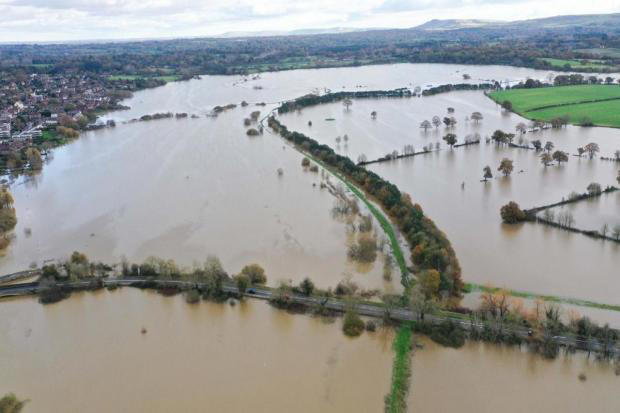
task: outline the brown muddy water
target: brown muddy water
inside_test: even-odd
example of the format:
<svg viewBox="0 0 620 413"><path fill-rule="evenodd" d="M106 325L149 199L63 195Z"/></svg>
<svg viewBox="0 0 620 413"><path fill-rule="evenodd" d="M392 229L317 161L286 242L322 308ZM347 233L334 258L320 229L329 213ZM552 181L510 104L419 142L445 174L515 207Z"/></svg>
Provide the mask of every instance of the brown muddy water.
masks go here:
<svg viewBox="0 0 620 413"><path fill-rule="evenodd" d="M308 275L320 287L333 287L342 279L351 278L363 287L395 292L401 289L398 277L387 283L382 280L382 263L360 266L347 260L348 237L345 225L331 217L333 197L318 188L320 179L316 174L305 172L299 167L302 157L276 136L247 137L242 123L252 110L261 110L264 116L276 105L254 106L255 102L276 102L324 88L349 90L387 88L462 81L462 73L470 73L473 83L491 79L515 81L527 77L545 78L547 72L499 66L423 65L398 65L266 73L258 79L246 81L241 77L205 76L199 80L171 83L166 86L140 92L126 102L132 109L106 115L118 121L116 128L87 133L74 142L56 150L41 174L30 181L19 180L12 186L18 221L13 242L0 262L0 271L4 273L22 270L32 264L67 257L74 250L84 251L91 259L117 263L123 256L132 261L141 261L152 255L173 259L184 265L203 261L209 253L219 256L228 272L235 273L248 263L256 262L265 267L272 286L280 280L299 281ZM201 119L165 120L128 124L120 122L148 114L167 111L197 114ZM250 106L225 112L215 119L203 116L215 106L243 101L251 102ZM282 178L275 171L283 169Z"/></svg>
<svg viewBox="0 0 620 413"><path fill-rule="evenodd" d="M415 352L412 361L412 376L407 408L412 412L426 412L445 413L458 411L483 413L500 411L509 413L532 412L559 412L574 413L594 411L602 413L616 413L620 406L620 377L616 376L611 366L587 359L583 354L566 356L561 355L555 360L549 361L516 349L470 342L458 350L441 347L426 338L419 338L425 347ZM585 382L578 379L581 373L585 374Z"/></svg>
<svg viewBox="0 0 620 413"><path fill-rule="evenodd" d="M292 130L297 130L334 147L354 160L363 152L371 160L411 143L419 151L424 146L440 142L442 149L437 152L368 167L410 194L451 240L462 265L464 280L518 290L618 304L620 295L620 244L595 241L587 237L535 224L508 226L501 223L499 212L501 206L512 200L527 208L557 202L573 191L584 192L589 183L598 182L603 186L616 184L617 167L616 163L571 156L569 162L559 166L543 167L535 151L503 147L483 142L494 130L514 131L517 123L525 120L514 114L507 114L481 92L458 92L423 98L367 100L356 100L348 113L340 103L307 108L301 112L282 115L280 120ZM611 156L620 146L620 129L568 127L564 129L525 134L523 139L552 141L557 149L575 153L577 148L593 141L600 145L602 156ZM420 122L435 115L446 116L448 107L454 107L458 124L451 132L456 133L461 143L468 134L481 133L483 141L480 145L449 149L441 139L447 132L443 125L426 133L419 129ZM620 216L616 198L614 193L609 198L589 203L587 215ZM509 177L500 176L497 167L504 156L514 160L514 173ZM490 165L496 177L485 184L481 182L482 168ZM464 119L474 111L480 111L485 117L479 125ZM336 145L335 137L348 134L348 144ZM370 114L374 109L379 113L376 120L371 119ZM313 121L312 127L307 126L308 119ZM577 216L577 227L583 218Z"/></svg>
<svg viewBox="0 0 620 413"><path fill-rule="evenodd" d="M70 299L44 307L31 298L5 300L0 304L0 339L2 343L0 388L29 399L27 412L141 411L160 412L228 411L285 412L378 412L383 410L383 398L389 389L393 354L391 347L394 332L382 329L350 340L341 333L341 318L331 322L305 315L294 315L270 307L267 303L249 300L234 306L204 302L194 305L187 304L182 297L164 297L152 292L129 289L74 294ZM414 353L408 411L423 412L491 412L501 408L509 412L586 411L594 405L597 412L615 412L620 402L618 390L620 380L609 366L594 363L579 355L547 362L538 356L498 346L470 343L458 350L442 348L422 337L415 338L425 346ZM584 383L577 378L582 372L587 376Z"/></svg>
<svg viewBox="0 0 620 413"><path fill-rule="evenodd" d="M41 306L33 299L16 299L0 302L0 367L0 387L3 393L10 391L30 400L25 409L28 413L47 412L199 412L270 412L377 412L382 410L384 396L389 389L392 355L391 347L392 333L388 331L364 334L355 340L342 335L340 318L329 324L321 319L303 315L293 315L271 308L267 303L249 300L235 306L204 302L189 306L182 297L164 297L155 293L130 289L109 292L81 293L55 305Z"/></svg>

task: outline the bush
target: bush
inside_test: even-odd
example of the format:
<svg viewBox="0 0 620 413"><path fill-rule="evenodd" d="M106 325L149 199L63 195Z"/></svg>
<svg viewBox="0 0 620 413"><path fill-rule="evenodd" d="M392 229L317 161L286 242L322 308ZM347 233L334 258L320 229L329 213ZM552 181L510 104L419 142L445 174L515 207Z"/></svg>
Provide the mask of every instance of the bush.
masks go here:
<svg viewBox="0 0 620 413"><path fill-rule="evenodd" d="M22 400L17 399L16 395L12 393L5 394L0 400L0 413L20 413L27 402Z"/></svg>
<svg viewBox="0 0 620 413"><path fill-rule="evenodd" d="M257 136L259 135L259 131L258 130L254 128L251 128L247 130L246 134L249 136Z"/></svg>
<svg viewBox="0 0 620 413"><path fill-rule="evenodd" d="M196 289L191 289L185 293L185 299L187 303L192 304L199 302L200 298L200 294L198 290Z"/></svg>
<svg viewBox="0 0 620 413"><path fill-rule="evenodd" d="M367 331L372 332L376 331L376 325L374 321L370 320L366 322L366 329Z"/></svg>
<svg viewBox="0 0 620 413"><path fill-rule="evenodd" d="M345 315L343 323L343 330L344 334L350 337L356 337L360 335L364 331L365 327L365 323L354 310L348 310Z"/></svg>
<svg viewBox="0 0 620 413"><path fill-rule="evenodd" d="M58 286L54 285L50 285L43 288L39 291L39 302L42 304L49 304L58 302L69 297L71 293L67 291Z"/></svg>
<svg viewBox="0 0 620 413"><path fill-rule="evenodd" d="M525 213L521 210L518 204L512 201L502 207L500 211L501 219L502 217L503 222L509 224L513 224L524 221L526 217Z"/></svg>
<svg viewBox="0 0 620 413"><path fill-rule="evenodd" d="M306 157L305 156L302 160L301 164L303 167L307 167L310 166L310 160Z"/></svg>
<svg viewBox="0 0 620 413"><path fill-rule="evenodd" d="M458 348L464 345L465 339L463 330L455 323L450 320L445 320L440 324L432 328L431 339L437 343L449 347Z"/></svg>
<svg viewBox="0 0 620 413"><path fill-rule="evenodd" d="M249 279L252 284L265 284L267 280L264 269L260 265L256 264L247 265L242 269L241 274L246 275Z"/></svg>
<svg viewBox="0 0 620 413"><path fill-rule="evenodd" d="M348 254L350 258L357 261L369 263L375 261L377 256L377 243L376 239L373 235L361 233L358 238L357 243L352 244L349 248Z"/></svg>

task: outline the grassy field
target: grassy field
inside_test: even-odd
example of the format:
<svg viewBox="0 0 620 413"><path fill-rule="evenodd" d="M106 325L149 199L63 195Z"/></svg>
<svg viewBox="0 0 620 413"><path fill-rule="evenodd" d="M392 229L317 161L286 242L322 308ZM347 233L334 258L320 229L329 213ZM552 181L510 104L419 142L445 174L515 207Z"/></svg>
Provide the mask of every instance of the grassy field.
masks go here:
<svg viewBox="0 0 620 413"><path fill-rule="evenodd" d="M607 64L605 62L597 60L567 60L551 58L542 58L542 60L548 63L553 67L564 68L567 64L571 66L571 68L576 70L583 69L607 69L615 67Z"/></svg>
<svg viewBox="0 0 620 413"><path fill-rule="evenodd" d="M548 121L561 116L569 116L569 123L580 124L585 116L590 118L593 124L600 126L620 127L620 85L577 85L573 86L552 87L529 89L516 89L494 92L489 95L492 99L500 103L506 100L511 101L513 111L529 119Z"/></svg>

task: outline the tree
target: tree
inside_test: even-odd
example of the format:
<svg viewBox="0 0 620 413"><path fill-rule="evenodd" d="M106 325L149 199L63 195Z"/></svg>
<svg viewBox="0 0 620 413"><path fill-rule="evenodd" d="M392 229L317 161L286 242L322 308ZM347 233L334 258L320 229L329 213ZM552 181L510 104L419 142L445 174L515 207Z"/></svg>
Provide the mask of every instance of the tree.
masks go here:
<svg viewBox="0 0 620 413"><path fill-rule="evenodd" d="M506 142L505 133L501 130L495 130L491 137L491 139L497 143L497 144L504 143Z"/></svg>
<svg viewBox="0 0 620 413"><path fill-rule="evenodd" d="M447 111L449 114L453 114L455 111L456 110L452 107L449 107L448 106Z"/></svg>
<svg viewBox="0 0 620 413"><path fill-rule="evenodd" d="M440 117L435 115L432 119L432 124L437 128L441 125L441 121Z"/></svg>
<svg viewBox="0 0 620 413"><path fill-rule="evenodd" d="M483 169L483 178L486 183L488 179L492 179L493 177L492 171L490 167L491 166L485 166Z"/></svg>
<svg viewBox="0 0 620 413"><path fill-rule="evenodd" d="M591 142L593 143L588 143L584 148L586 152L588 152L590 159L591 159L594 157L596 153L600 151L599 145L597 143Z"/></svg>
<svg viewBox="0 0 620 413"><path fill-rule="evenodd" d="M418 277L422 293L428 298L437 297L439 293L440 283L440 274L437 270L433 269L429 269L421 272Z"/></svg>
<svg viewBox="0 0 620 413"><path fill-rule="evenodd" d="M611 76L607 76L605 79L605 83L609 85L613 84L614 82L614 78L610 77Z"/></svg>
<svg viewBox="0 0 620 413"><path fill-rule="evenodd" d="M545 152L540 156L541 160L541 163L546 167L551 163L553 159L551 155L549 153Z"/></svg>
<svg viewBox="0 0 620 413"><path fill-rule="evenodd" d="M471 114L471 118L476 124L483 119L483 115L479 112L476 111Z"/></svg>
<svg viewBox="0 0 620 413"><path fill-rule="evenodd" d="M260 265L256 264L250 264L242 268L241 274L248 276L251 283L254 284L265 284L267 280L264 269Z"/></svg>
<svg viewBox="0 0 620 413"><path fill-rule="evenodd" d="M504 223L510 224L514 224L525 220L525 215L524 211L520 209L519 205L513 201L512 201L500 208L500 215Z"/></svg>
<svg viewBox="0 0 620 413"><path fill-rule="evenodd" d="M377 115L377 112L376 111L372 111L371 113L371 117L372 119L376 119Z"/></svg>
<svg viewBox="0 0 620 413"><path fill-rule="evenodd" d="M452 149L457 142L457 137L456 135L452 133L447 133L443 138L443 139Z"/></svg>
<svg viewBox="0 0 620 413"><path fill-rule="evenodd" d="M0 399L0 413L20 413L27 401L23 400L19 400L14 393L9 393L5 395Z"/></svg>
<svg viewBox="0 0 620 413"><path fill-rule="evenodd" d="M311 296L314 291L315 287L315 286L311 279L307 277L300 283L300 289L303 294L307 296Z"/></svg>
<svg viewBox="0 0 620 413"><path fill-rule="evenodd" d="M553 153L552 158L559 164L557 165L561 165L561 162L568 162L569 158L567 153L558 150Z"/></svg>
<svg viewBox="0 0 620 413"><path fill-rule="evenodd" d="M616 179L619 184L620 184L620 169L617 174L617 175Z"/></svg>
<svg viewBox="0 0 620 413"><path fill-rule="evenodd" d="M537 152L541 150L542 148L542 144L540 140L533 140L531 143L534 148Z"/></svg>
<svg viewBox="0 0 620 413"><path fill-rule="evenodd" d="M364 331L365 325L362 319L360 318L358 313L352 305L350 305L345 313L343 324L343 330L344 334L350 337L354 337L358 336Z"/></svg>
<svg viewBox="0 0 620 413"><path fill-rule="evenodd" d="M620 223L613 228L611 235L615 240L620 241Z"/></svg>
<svg viewBox="0 0 620 413"><path fill-rule="evenodd" d="M603 237L606 237L608 232L609 232L609 227L607 223L604 223L602 227L601 228L600 232Z"/></svg>
<svg viewBox="0 0 620 413"><path fill-rule="evenodd" d="M500 163L498 170L504 174L504 176L509 176L512 172L514 168L513 163L513 161L507 158L503 158Z"/></svg>
<svg viewBox="0 0 620 413"><path fill-rule="evenodd" d="M527 127L525 123L521 122L520 122L515 126L516 131L522 135L527 132Z"/></svg>
<svg viewBox="0 0 620 413"><path fill-rule="evenodd" d="M26 149L25 153L26 157L27 158L31 168L34 170L40 170L42 167L42 158L40 153L38 149L33 147L31 147Z"/></svg>
<svg viewBox="0 0 620 413"><path fill-rule="evenodd" d="M600 184L593 182L594 183L590 183L587 188L588 194L591 196L599 195L602 193L602 189Z"/></svg>
<svg viewBox="0 0 620 413"><path fill-rule="evenodd" d="M364 163L368 161L367 156L364 154L360 154L357 160L358 164L360 164Z"/></svg>
<svg viewBox="0 0 620 413"><path fill-rule="evenodd" d="M614 156L616 161L620 161L620 150L617 150L614 152Z"/></svg>
<svg viewBox="0 0 620 413"><path fill-rule="evenodd" d="M425 294L422 292L420 284L418 282L411 290L409 298L409 305L411 309L417 316L418 320L424 321L425 314L429 314L434 312L437 307L435 300L432 298L427 298Z"/></svg>
<svg viewBox="0 0 620 413"><path fill-rule="evenodd" d="M424 120L420 125L420 128L424 129L424 130L426 133L428 129L431 128L431 124L428 120Z"/></svg>
<svg viewBox="0 0 620 413"><path fill-rule="evenodd" d="M250 278L245 274L240 274L235 277L235 281L240 294L244 294L250 284Z"/></svg>
<svg viewBox="0 0 620 413"><path fill-rule="evenodd" d="M511 101L507 100L504 100L501 105L504 110L508 111L512 111L513 106L512 105Z"/></svg>
<svg viewBox="0 0 620 413"><path fill-rule="evenodd" d="M577 148L578 156L581 158L584 153L586 152L584 148L583 147L579 147Z"/></svg>
<svg viewBox="0 0 620 413"><path fill-rule="evenodd" d="M350 109L350 107L353 103L351 99L347 98L345 98L342 103L346 110L347 111L351 110Z"/></svg>
<svg viewBox="0 0 620 413"><path fill-rule="evenodd" d="M549 141L547 141L544 146L544 149L549 153L554 149L554 145L553 142Z"/></svg>

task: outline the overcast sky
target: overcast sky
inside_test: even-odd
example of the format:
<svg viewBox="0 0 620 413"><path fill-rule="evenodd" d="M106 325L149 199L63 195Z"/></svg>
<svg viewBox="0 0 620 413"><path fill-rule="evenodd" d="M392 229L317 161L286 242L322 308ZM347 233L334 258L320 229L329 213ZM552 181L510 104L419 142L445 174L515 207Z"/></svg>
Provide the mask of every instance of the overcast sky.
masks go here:
<svg viewBox="0 0 620 413"><path fill-rule="evenodd" d="M252 31L291 30L307 28L352 27L358 28L373 27L412 27L431 19L468 18L503 20L516 20L567 14L586 14L620 12L620 0L354 0L0 0L0 42L79 40L202 36L215 35L227 32Z"/></svg>

